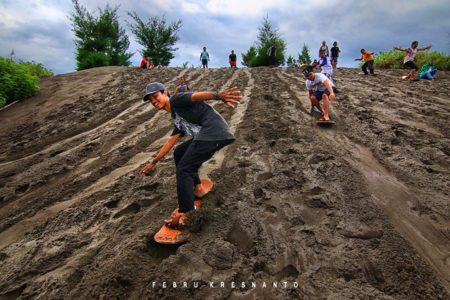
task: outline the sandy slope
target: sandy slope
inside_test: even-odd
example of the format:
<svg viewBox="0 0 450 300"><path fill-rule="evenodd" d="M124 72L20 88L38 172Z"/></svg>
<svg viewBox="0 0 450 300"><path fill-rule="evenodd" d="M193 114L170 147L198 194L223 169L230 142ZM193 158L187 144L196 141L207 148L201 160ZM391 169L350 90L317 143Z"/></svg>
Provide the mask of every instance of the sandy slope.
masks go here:
<svg viewBox="0 0 450 300"><path fill-rule="evenodd" d="M190 298L201 299L208 297L222 298L379 299L450 299L450 188L449 73L441 72L436 81L407 82L400 80L401 70L380 70L377 77L360 77L355 69L339 69L335 77L340 92L333 108L334 128L318 128L309 113L309 105L302 77L296 69L213 69L206 71L195 69L144 70L118 67L88 70L44 79L40 95L0 111L0 264L0 299L27 298L58 299ZM237 110L229 110L219 103L214 104L230 124L237 140L214 157L202 170L202 174L213 179L216 189L206 198L200 221L189 242L179 247L158 246L148 237L177 204L173 158L169 155L146 177L137 176L140 166L154 155L172 130L169 115L141 103L142 92L148 82L156 80L166 83L172 91L179 74L185 75L193 90L215 90L236 85L245 97ZM188 287L172 288L172 282L187 283Z"/></svg>

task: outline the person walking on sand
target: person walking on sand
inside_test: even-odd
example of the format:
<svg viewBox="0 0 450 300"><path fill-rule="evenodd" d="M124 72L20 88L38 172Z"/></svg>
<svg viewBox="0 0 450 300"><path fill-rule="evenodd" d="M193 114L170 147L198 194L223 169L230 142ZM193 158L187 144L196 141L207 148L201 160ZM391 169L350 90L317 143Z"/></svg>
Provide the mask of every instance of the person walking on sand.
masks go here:
<svg viewBox="0 0 450 300"><path fill-rule="evenodd" d="M413 41L410 47L405 49L398 47L394 47L394 50L403 51L405 52L404 62L404 66L405 66L409 69L411 69L406 76L403 76L402 78L413 81L415 81L419 80L416 76L418 70L419 70L418 66L414 63L414 59L418 51L426 51L428 50L433 46L429 45L427 46L422 48L418 48L418 41Z"/></svg>
<svg viewBox="0 0 450 300"><path fill-rule="evenodd" d="M203 50L200 55L200 59L202 63L202 67L205 69L208 69L208 62L210 59L209 53L206 51L206 47L203 47Z"/></svg>
<svg viewBox="0 0 450 300"><path fill-rule="evenodd" d="M330 105L335 99L335 87L332 81L325 76L324 74L320 73L314 73L313 67L307 65L302 72L305 76L306 80L305 84L309 94L309 98L311 103L311 108L310 112L312 113L315 107L322 113L322 117L320 120L326 121L330 120ZM322 101L323 107L321 106L320 101Z"/></svg>
<svg viewBox="0 0 450 300"><path fill-rule="evenodd" d="M234 50L231 50L231 54L229 56L229 63L231 68L237 68L237 64L236 66L237 61L237 57L235 53L234 54Z"/></svg>
<svg viewBox="0 0 450 300"><path fill-rule="evenodd" d="M330 59L333 70L336 70L337 65L338 61L339 53L341 52L336 41L333 43L333 47L330 49L331 53L331 57Z"/></svg>
<svg viewBox="0 0 450 300"><path fill-rule="evenodd" d="M212 157L220 149L234 142L234 138L227 123L219 113L204 101L216 99L223 102L226 107L234 108L242 98L239 90L235 87L229 88L221 92L212 92L208 91L180 93L171 97L164 85L158 82L154 82L147 85L143 101L152 104L157 110L164 110L170 113L175 127L173 131L154 159L140 170L140 174L144 175L154 167L156 163L164 157L172 148L181 136L191 136L192 138L177 146L174 151L174 156L176 171L178 206L167 221L170 226L185 226L190 212L195 209L194 202L195 197L202 197L206 194L202 187L198 172L201 165Z"/></svg>
<svg viewBox="0 0 450 300"><path fill-rule="evenodd" d="M273 43L271 47L267 50L267 55L269 56L271 65L269 66L274 67L276 67L277 66L276 55L277 48L275 43Z"/></svg>
<svg viewBox="0 0 450 300"><path fill-rule="evenodd" d="M179 83L176 88L174 92L174 96L175 95L179 93L189 92L190 90L189 86L188 85L185 80L184 76L180 76L182 77L179 77Z"/></svg>
<svg viewBox="0 0 450 300"><path fill-rule="evenodd" d="M327 58L329 55L329 50L327 44L326 46L326 41L323 41L322 44L319 49L319 56L320 58L322 54L326 56Z"/></svg>
<svg viewBox="0 0 450 300"><path fill-rule="evenodd" d="M354 60L356 61L360 61L364 60L364 63L361 68L362 68L362 73L359 74L363 75L368 75L367 69L369 69L369 71L371 75L375 75L374 72L374 60L373 56L375 53L368 51L364 49L361 49L361 57Z"/></svg>

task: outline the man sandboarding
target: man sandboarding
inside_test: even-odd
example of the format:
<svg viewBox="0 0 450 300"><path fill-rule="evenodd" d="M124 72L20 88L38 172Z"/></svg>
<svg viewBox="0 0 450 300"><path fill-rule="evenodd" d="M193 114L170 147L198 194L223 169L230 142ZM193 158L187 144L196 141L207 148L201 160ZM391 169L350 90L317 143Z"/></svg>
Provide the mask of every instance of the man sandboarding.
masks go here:
<svg viewBox="0 0 450 300"><path fill-rule="evenodd" d="M204 101L215 99L223 101L226 106L233 108L241 101L240 91L235 87L227 89L219 93L208 92L210 91L179 93L171 97L162 83L154 82L147 85L144 97L144 102L149 102L159 110L164 109L171 114L174 126L174 130L155 158L140 171L141 176L152 169L156 163L164 157L172 148L180 137L187 135L193 137L176 147L174 151L176 170L178 205L161 229L155 236L155 241L166 244L177 244L185 241L190 237L184 230L188 222L190 212L196 209L194 202L195 198L200 199L212 188L212 182L199 178L198 171L202 164L208 160L220 149L234 142L234 137L231 133L228 125L220 114Z"/></svg>
<svg viewBox="0 0 450 300"><path fill-rule="evenodd" d="M330 107L331 103L335 98L335 87L332 81L323 74L319 73L314 73L313 67L307 65L302 72L305 76L306 80L305 84L309 94L309 98L311 102L311 113L313 113L315 107L318 109L323 116L316 122L319 124L334 124L334 121L330 120ZM323 105L323 109L320 102L320 100Z"/></svg>

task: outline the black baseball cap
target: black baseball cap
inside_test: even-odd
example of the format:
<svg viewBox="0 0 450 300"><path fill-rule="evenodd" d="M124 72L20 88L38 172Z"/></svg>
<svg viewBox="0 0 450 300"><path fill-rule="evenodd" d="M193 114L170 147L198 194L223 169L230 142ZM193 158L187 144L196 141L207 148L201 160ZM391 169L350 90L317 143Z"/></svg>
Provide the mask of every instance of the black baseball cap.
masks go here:
<svg viewBox="0 0 450 300"><path fill-rule="evenodd" d="M302 70L303 75L307 76L309 73L313 72L313 70L314 70L312 66L306 66L303 70L303 72Z"/></svg>
<svg viewBox="0 0 450 300"><path fill-rule="evenodd" d="M145 94L143 98L144 103L145 102L149 101L150 96L159 91L161 91L161 92L165 90L165 88L163 84L158 82L155 82L151 83L146 86Z"/></svg>

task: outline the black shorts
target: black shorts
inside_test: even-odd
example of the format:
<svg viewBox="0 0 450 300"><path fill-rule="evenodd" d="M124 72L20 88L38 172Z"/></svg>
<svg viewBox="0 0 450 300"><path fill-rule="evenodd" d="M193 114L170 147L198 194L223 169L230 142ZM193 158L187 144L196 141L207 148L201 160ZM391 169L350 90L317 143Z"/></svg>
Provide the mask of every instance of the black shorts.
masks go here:
<svg viewBox="0 0 450 300"><path fill-rule="evenodd" d="M208 64L208 60L206 59L202 59L202 64L203 66L207 66Z"/></svg>
<svg viewBox="0 0 450 300"><path fill-rule="evenodd" d="M321 101L322 99L323 94L327 94L325 95L330 96L330 94L328 90L324 90L326 91L315 91L312 95L316 97L318 101ZM334 93L336 91L335 87L332 87Z"/></svg>
<svg viewBox="0 0 450 300"><path fill-rule="evenodd" d="M411 69L419 70L418 66L412 61L408 61L403 64L408 68Z"/></svg>

